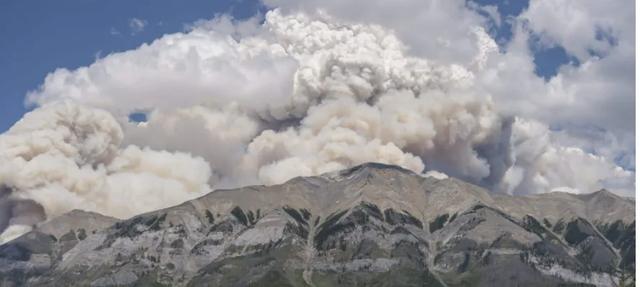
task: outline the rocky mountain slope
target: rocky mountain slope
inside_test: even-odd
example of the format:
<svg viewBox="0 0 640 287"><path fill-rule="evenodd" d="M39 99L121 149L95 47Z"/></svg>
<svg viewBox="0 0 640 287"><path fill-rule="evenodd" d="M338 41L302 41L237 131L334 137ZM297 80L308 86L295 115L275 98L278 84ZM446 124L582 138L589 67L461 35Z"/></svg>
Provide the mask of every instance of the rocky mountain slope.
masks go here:
<svg viewBox="0 0 640 287"><path fill-rule="evenodd" d="M423 177L398 167L379 164L366 164L346 170L316 177L296 178L284 184L271 186L254 186L231 190L219 190L177 206L140 215L121 221L91 213L76 211L43 224L33 231L0 246L0 286L360 286L616 286L622 281L633 282L631 275L635 269L635 232L634 201L622 198L604 190L584 195L553 193L520 197L492 194L483 189L452 178L439 180L431 177Z"/></svg>

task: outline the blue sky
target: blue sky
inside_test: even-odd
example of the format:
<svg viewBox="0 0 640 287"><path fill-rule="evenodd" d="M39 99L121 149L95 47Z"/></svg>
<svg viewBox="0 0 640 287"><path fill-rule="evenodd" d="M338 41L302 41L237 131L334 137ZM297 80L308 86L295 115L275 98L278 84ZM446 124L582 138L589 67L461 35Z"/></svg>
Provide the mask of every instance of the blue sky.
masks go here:
<svg viewBox="0 0 640 287"><path fill-rule="evenodd" d="M54 1L9 0L0 2L0 92L0 132L6 130L28 110L24 105L24 96L30 90L36 89L42 82L46 75L58 68L72 69L92 63L97 57L134 48L168 33L183 31L185 25L200 19L211 19L215 14L228 13L237 18L245 18L264 12L264 7L254 0L192 0L188 1L172 0L138 0L134 1L118 0L103 1L99 0L72 0ZM535 51L536 74L548 79L555 74L560 65L571 61L571 57L561 48L553 47L548 49ZM522 12L528 6L528 1L482 0L473 0L482 5L488 4L497 5L502 17L515 16ZM509 21L503 21L503 25L491 27L493 36L501 43L507 42L511 37Z"/></svg>
<svg viewBox="0 0 640 287"><path fill-rule="evenodd" d="M152 41L164 34L184 31L184 25L200 19L208 19L219 13L229 13L238 18L246 18L255 15L261 8L257 1L221 0L192 0L188 1L176 0L108 0L71 0L55 1L9 0L0 2L0 73L0 132L9 128L26 110L24 106L24 97L27 92L38 87L49 72L62 67L71 69L92 63L98 55L104 56L110 53L132 49L143 43ZM130 25L133 18L146 22L142 31L135 33Z"/></svg>

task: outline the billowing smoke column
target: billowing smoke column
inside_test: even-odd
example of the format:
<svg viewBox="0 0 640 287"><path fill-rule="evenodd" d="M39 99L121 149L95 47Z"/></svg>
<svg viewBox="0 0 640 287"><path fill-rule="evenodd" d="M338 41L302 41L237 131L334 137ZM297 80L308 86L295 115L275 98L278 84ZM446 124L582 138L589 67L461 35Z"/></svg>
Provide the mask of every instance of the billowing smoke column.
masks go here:
<svg viewBox="0 0 640 287"><path fill-rule="evenodd" d="M10 225L30 226L48 216L55 216L76 208L94 211L113 216L126 217L139 213L156 209L200 195L210 190L208 183L211 171L208 164L204 160L185 153L172 153L133 146L120 147L123 136L122 128L108 112L68 102L58 102L45 105L27 114L8 131L0 136L0 181L3 185L0 201L2 213L0 217L0 230ZM10 236L5 234L0 239Z"/></svg>
<svg viewBox="0 0 640 287"><path fill-rule="evenodd" d="M0 137L0 180L6 188L0 203L17 211L0 215L0 230L9 225L28 224L78 208L121 217L176 204L216 188L255 184L277 184L296 176L315 175L373 161L398 165L420 173L455 176L505 193L538 193L559 189L588 193L604 186L624 191L633 187L633 174L600 157L576 148L556 145L553 135L544 124L523 118L501 115L491 97L475 87L476 73L482 70L490 54L496 52L497 46L481 27L473 27L469 34L477 40L477 56L467 65L438 63L408 55L407 48L389 31L380 26L338 22L328 16L312 17L299 13L286 15L272 9L262 25L255 19L236 23L224 17L200 24L187 33L169 35L131 51L110 55L75 71L60 69L49 75L40 89L29 95L29 101L40 105ZM129 113L148 110L146 123L132 123L127 120ZM15 208L24 203L28 208Z"/></svg>

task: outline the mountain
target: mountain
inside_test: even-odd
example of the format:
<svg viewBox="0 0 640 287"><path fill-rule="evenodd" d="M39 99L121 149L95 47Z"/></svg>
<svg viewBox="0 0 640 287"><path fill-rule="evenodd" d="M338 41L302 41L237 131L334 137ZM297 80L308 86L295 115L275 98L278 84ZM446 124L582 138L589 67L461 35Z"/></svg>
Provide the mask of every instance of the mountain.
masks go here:
<svg viewBox="0 0 640 287"><path fill-rule="evenodd" d="M351 286L616 286L634 281L635 259L635 201L620 197L605 190L580 195L557 192L526 196L513 196L490 193L484 189L453 178L441 179L421 176L396 166L369 163L345 170L314 177L298 177L280 185L248 187L216 191L176 206L120 220L80 211L74 211L45 223L32 231L0 247L0 286Z"/></svg>

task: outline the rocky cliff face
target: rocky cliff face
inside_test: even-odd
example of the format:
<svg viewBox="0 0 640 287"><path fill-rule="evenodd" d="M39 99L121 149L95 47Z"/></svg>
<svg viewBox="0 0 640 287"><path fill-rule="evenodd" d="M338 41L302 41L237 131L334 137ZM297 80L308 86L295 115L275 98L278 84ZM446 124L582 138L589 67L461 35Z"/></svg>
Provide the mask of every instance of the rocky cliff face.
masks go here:
<svg viewBox="0 0 640 287"><path fill-rule="evenodd" d="M281 185L248 187L231 190L220 190L180 205L120 221L94 214L76 211L44 224L31 232L0 246L0 286L374 286L616 286L622 281L636 280L630 276L635 268L635 232L634 201L622 198L603 190L587 195L557 193L520 197L490 194L484 189L453 179L424 178L402 168L377 164L365 164L348 170L316 177L297 178Z"/></svg>

